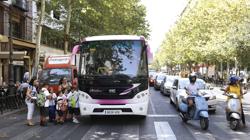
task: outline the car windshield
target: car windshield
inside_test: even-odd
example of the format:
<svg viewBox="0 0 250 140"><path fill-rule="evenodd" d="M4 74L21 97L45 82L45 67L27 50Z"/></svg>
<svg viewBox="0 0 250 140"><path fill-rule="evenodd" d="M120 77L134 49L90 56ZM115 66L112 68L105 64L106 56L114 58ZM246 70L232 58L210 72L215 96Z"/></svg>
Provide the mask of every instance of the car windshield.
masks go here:
<svg viewBox="0 0 250 140"><path fill-rule="evenodd" d="M158 75L157 78L157 80L162 80L166 77L163 75Z"/></svg>
<svg viewBox="0 0 250 140"><path fill-rule="evenodd" d="M167 78L167 82L172 83L174 82L175 78L176 77L168 76Z"/></svg>
<svg viewBox="0 0 250 140"><path fill-rule="evenodd" d="M43 70L40 76L40 82L48 82L50 84L59 84L59 80L62 78L66 77L69 82L71 79L71 69L66 69L60 68L62 69L56 68L54 69L47 69Z"/></svg>
<svg viewBox="0 0 250 140"><path fill-rule="evenodd" d="M185 89L185 87L186 87L190 84L189 79L183 79L179 80L179 89ZM200 79L197 79L196 83L194 84L197 84L198 88L201 89L205 89L206 87L206 85L204 81Z"/></svg>

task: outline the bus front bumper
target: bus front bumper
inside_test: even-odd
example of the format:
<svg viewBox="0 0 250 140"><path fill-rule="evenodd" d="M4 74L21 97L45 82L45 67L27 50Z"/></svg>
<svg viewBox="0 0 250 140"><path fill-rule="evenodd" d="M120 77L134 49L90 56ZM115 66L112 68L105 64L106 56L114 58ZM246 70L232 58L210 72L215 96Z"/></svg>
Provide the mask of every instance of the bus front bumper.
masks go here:
<svg viewBox="0 0 250 140"><path fill-rule="evenodd" d="M148 105L148 101L145 102L132 104L116 105L104 105L98 104L84 103L80 102L80 108L81 114L82 116L89 115L140 115L145 116L147 115Z"/></svg>

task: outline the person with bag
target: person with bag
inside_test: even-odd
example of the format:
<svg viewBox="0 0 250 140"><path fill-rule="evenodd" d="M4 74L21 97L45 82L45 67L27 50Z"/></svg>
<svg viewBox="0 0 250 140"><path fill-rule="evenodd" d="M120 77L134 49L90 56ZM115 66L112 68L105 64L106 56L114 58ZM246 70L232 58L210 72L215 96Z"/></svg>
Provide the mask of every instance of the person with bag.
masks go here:
<svg viewBox="0 0 250 140"><path fill-rule="evenodd" d="M57 115L56 119L55 124L63 124L64 122L64 117L67 110L67 105L68 107L67 101L67 97L61 92L59 92L59 94L57 98L56 111L57 109Z"/></svg>
<svg viewBox="0 0 250 140"><path fill-rule="evenodd" d="M34 126L34 125L32 121L34 111L35 107L35 102L37 98L36 95L37 97L37 91L36 87L38 84L37 78L35 77L33 77L30 81L29 86L26 93L25 102L27 106L28 111L27 114L27 125L30 126Z"/></svg>
<svg viewBox="0 0 250 140"><path fill-rule="evenodd" d="M78 119L80 115L79 102L79 93L77 87L77 85L73 85L72 87L72 91L68 94L67 100L68 98L69 110L69 119L71 119L73 123L79 124L77 123L79 123Z"/></svg>
<svg viewBox="0 0 250 140"><path fill-rule="evenodd" d="M42 87L42 88L37 96L37 103L36 101L38 108L39 106L40 112L40 125L42 126L46 126L47 124L47 120L46 118L49 114L49 101L51 98L51 96L48 90L49 85L46 83L44 83Z"/></svg>

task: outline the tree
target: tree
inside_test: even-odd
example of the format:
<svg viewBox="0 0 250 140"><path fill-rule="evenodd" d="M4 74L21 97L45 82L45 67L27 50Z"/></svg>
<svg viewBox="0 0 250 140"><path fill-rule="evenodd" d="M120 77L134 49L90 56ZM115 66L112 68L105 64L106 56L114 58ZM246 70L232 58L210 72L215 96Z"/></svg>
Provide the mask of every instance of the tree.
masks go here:
<svg viewBox="0 0 250 140"><path fill-rule="evenodd" d="M236 57L240 65L244 67L250 67L248 53L250 53L249 44L249 32L250 10L245 0L240 0L236 1L232 0L201 0L197 1L190 2L194 4L188 5L185 11L180 19L176 24L167 34L165 40L164 40L159 53L156 54L158 59L163 59L172 63L178 62L180 64L189 64L189 66L200 63L214 64L220 62L233 62ZM166 64L160 63L162 65ZM177 62L174 59L178 60Z"/></svg>
<svg viewBox="0 0 250 140"><path fill-rule="evenodd" d="M36 55L34 64L34 68L32 76L36 76L38 71L39 62L40 56L40 47L42 31L43 22L45 14L45 0L41 0L40 2L41 6L39 14L37 30L36 39Z"/></svg>
<svg viewBox="0 0 250 140"><path fill-rule="evenodd" d="M67 16L65 24L65 31L64 35L65 33L64 44L64 54L67 54L68 50L69 38L70 27L71 19L72 9L72 5L73 1L71 0L67 0L67 5L68 7L67 12Z"/></svg>

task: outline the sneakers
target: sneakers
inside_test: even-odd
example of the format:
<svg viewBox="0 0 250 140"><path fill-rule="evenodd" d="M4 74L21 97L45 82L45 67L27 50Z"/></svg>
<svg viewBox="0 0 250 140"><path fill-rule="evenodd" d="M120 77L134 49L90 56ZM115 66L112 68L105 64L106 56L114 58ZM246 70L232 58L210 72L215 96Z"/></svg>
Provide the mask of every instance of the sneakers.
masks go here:
<svg viewBox="0 0 250 140"><path fill-rule="evenodd" d="M81 123L75 118L74 117L72 122L77 124Z"/></svg>

